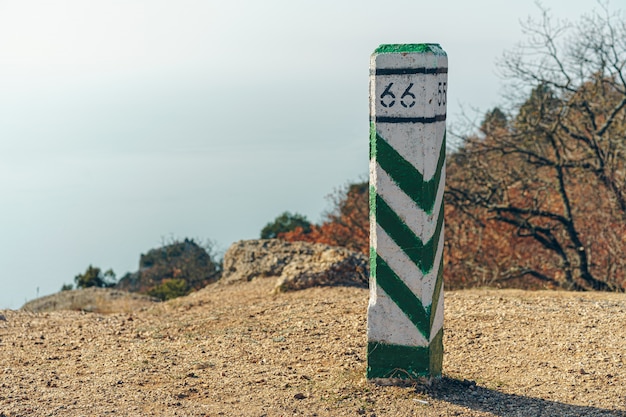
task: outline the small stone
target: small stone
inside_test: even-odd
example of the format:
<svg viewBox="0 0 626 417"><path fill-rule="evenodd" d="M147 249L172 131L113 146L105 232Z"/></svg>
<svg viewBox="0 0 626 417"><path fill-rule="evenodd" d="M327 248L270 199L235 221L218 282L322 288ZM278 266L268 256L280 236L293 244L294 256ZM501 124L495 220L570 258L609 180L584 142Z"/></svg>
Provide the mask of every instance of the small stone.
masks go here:
<svg viewBox="0 0 626 417"><path fill-rule="evenodd" d="M0 314L0 321L7 321L7 318L2 314Z"/></svg>
<svg viewBox="0 0 626 417"><path fill-rule="evenodd" d="M302 393L298 393L294 395L294 398L298 400L302 400L306 398L306 396Z"/></svg>

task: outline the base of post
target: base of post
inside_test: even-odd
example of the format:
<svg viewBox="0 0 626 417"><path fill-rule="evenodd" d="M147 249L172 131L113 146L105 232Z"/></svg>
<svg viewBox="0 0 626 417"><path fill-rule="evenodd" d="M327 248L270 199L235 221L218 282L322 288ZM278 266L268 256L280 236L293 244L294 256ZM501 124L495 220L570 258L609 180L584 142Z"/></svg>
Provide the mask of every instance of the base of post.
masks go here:
<svg viewBox="0 0 626 417"><path fill-rule="evenodd" d="M368 346L368 356L367 379L379 384L396 385L395 380L413 381L428 380L441 376L443 356L443 330L442 328L432 340L429 346L402 346L369 341Z"/></svg>
<svg viewBox="0 0 626 417"><path fill-rule="evenodd" d="M416 379L385 378L375 378L366 380L370 383L380 386L410 387L417 386L417 385L422 386L431 387L434 382L440 380L441 376L435 377L420 377Z"/></svg>

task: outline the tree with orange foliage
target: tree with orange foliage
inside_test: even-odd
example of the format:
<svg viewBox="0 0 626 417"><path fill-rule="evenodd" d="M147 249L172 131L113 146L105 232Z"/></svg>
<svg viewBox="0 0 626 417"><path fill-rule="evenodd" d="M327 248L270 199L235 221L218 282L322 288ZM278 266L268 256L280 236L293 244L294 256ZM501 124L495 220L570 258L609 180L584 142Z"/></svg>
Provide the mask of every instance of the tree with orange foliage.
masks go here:
<svg viewBox="0 0 626 417"><path fill-rule="evenodd" d="M334 246L340 246L367 254L369 250L369 211L368 198L369 188L367 182L349 184L330 195L329 199L333 208L325 214L325 218L321 225L312 225L308 232L300 226L289 232L278 234L279 238L289 241L304 241L314 243L322 243Z"/></svg>
<svg viewBox="0 0 626 417"><path fill-rule="evenodd" d="M478 132L464 137L462 146L448 157L445 200L446 236L445 266L447 287L464 287L480 285L563 288L577 290L626 290L626 170L626 28L624 18L605 9L583 17L577 26L553 25L546 10L539 22L530 21L523 27L529 36L528 42L504 57L502 71L514 87L509 112L498 109L488 112ZM367 183L352 185L334 195L334 210L327 214L321 226L314 225L308 233L301 229L279 235L285 239L324 243L349 247L367 253L369 232ZM559 39L572 31L565 44Z"/></svg>
<svg viewBox="0 0 626 417"><path fill-rule="evenodd" d="M578 290L626 290L625 263L615 255L625 250L626 189L626 27L621 19L605 10L603 14L595 13L582 19L578 27L553 26L545 10L541 23L529 22L525 29L531 36L529 42L506 57L501 66L518 91L525 95L508 115L499 110L489 113L482 124L480 135L465 136L463 146L449 158L446 200L462 218L471 220L481 227L466 232L478 239L487 239L498 260L507 259L511 261L507 268L497 269L498 281L530 276L552 286ZM567 46L558 42L558 36L575 29L575 37L569 37ZM449 259L457 262L461 257L458 252ZM463 224L451 224L463 232ZM493 266L494 259L485 261Z"/></svg>

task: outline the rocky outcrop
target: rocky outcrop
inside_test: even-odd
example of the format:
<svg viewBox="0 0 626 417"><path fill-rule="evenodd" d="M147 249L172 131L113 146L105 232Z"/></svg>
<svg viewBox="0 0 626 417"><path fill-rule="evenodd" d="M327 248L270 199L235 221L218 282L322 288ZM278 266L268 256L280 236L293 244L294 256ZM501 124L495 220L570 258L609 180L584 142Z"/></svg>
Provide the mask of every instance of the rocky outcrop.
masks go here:
<svg viewBox="0 0 626 417"><path fill-rule="evenodd" d="M368 258L364 255L344 248L303 242L288 242L276 239L239 241L233 244L224 255L222 282L249 281L258 277L272 277L277 278L276 291L283 291L297 290L317 286L328 286L341 285L366 287L368 283Z"/></svg>

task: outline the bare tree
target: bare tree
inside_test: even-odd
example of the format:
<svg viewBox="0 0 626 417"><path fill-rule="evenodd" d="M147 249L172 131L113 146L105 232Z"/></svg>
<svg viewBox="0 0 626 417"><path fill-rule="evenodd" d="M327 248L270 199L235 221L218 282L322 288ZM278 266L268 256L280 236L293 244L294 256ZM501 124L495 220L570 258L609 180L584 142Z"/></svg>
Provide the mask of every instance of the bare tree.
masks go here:
<svg viewBox="0 0 626 417"><path fill-rule="evenodd" d="M609 190L616 205L622 216L626 219L626 66L626 23L621 12L611 13L606 5L601 5L601 10L585 16L575 25L564 22L554 24L549 12L543 9L541 21L528 20L523 26L528 41L505 55L500 65L503 75L511 84L518 95L540 87L552 92L559 100L546 107L538 108L534 118L519 134L524 135L529 130L551 132L557 141L555 145L560 151L560 162L564 169L579 168L595 176Z"/></svg>
<svg viewBox="0 0 626 417"><path fill-rule="evenodd" d="M508 101L512 109L507 113L497 109L487 114L478 134L466 137L460 150L449 159L447 201L459 208L471 206L484 209L484 219L508 226L518 239L530 239L543 249L543 255L523 260L522 265L513 265L500 275L500 280L529 275L545 282L576 290L623 290L626 283L620 282L614 269L611 276L605 276L607 259L592 260L591 249L598 246L591 236L617 216L623 225L626 218L626 26L619 14L611 14L604 5L600 11L584 17L575 25L562 22L555 25L545 9L539 21L528 20L523 27L528 41L505 55L500 66L513 91ZM611 253L606 242L620 241L619 236L609 236L597 252L606 258ZM554 268L546 268L545 262L553 264Z"/></svg>

